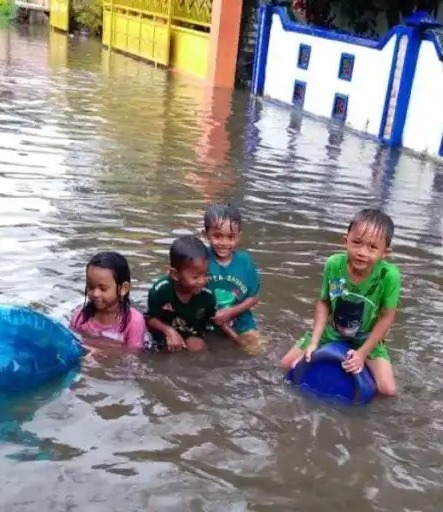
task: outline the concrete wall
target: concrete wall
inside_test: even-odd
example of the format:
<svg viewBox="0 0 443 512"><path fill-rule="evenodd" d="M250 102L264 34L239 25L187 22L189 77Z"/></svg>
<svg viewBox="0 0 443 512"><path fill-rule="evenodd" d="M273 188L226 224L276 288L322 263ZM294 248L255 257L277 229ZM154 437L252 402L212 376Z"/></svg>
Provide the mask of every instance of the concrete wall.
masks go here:
<svg viewBox="0 0 443 512"><path fill-rule="evenodd" d="M351 128L378 136L380 128L391 69L396 36L392 36L382 49L352 44L345 41L327 39L323 37L284 30L279 14L274 13L269 45L264 92L266 96L289 104L293 103L294 85L296 79L306 84L303 108L310 113L322 117L331 118L335 94L348 95L348 105L346 122ZM344 53L354 56L354 67L351 81L339 78L340 59ZM302 44L310 46L311 52L308 69L299 68L297 64L299 49Z"/></svg>
<svg viewBox="0 0 443 512"><path fill-rule="evenodd" d="M417 152L443 159L443 54L442 43L432 31L424 32L420 27L434 22L419 15L406 20L404 25L395 27L379 40L361 38L331 30L312 27L294 22L282 7L261 6L260 19L254 66L253 92L285 104L294 106L320 118L331 119L352 129L369 135L390 146L403 146Z"/></svg>

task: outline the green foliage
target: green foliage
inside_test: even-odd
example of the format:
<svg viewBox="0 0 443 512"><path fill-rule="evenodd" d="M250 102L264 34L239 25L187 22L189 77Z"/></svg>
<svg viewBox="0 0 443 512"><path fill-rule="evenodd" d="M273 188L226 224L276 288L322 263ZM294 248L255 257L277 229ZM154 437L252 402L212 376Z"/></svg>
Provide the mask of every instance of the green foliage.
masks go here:
<svg viewBox="0 0 443 512"><path fill-rule="evenodd" d="M436 16L439 5L443 0L334 0L340 12L350 20L350 25L355 32L359 34L376 35L376 21L379 14L385 14L388 28L401 23L403 17L410 15L416 11L425 11Z"/></svg>
<svg viewBox="0 0 443 512"><path fill-rule="evenodd" d="M338 13L340 20L347 20L347 28L356 34L375 37L377 29L377 22L380 16L385 16L388 28L401 23L402 19L416 11L425 11L436 16L440 5L443 4L443 0L291 0L293 9L304 17L308 23L333 28L342 28L336 26Z"/></svg>
<svg viewBox="0 0 443 512"><path fill-rule="evenodd" d="M13 18L14 18L16 10L15 8L15 4L13 0L0 0L0 17L4 20L9 20Z"/></svg>
<svg viewBox="0 0 443 512"><path fill-rule="evenodd" d="M103 0L73 0L72 9L75 23L78 27L86 29L94 36L101 36L102 32L103 18Z"/></svg>

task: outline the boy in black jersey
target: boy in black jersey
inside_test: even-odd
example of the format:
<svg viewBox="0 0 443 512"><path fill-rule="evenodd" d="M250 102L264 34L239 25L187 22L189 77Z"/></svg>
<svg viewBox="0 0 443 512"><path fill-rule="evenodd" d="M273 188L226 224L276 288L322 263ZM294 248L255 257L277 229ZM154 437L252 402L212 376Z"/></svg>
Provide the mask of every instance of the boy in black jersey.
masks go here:
<svg viewBox="0 0 443 512"><path fill-rule="evenodd" d="M156 281L149 292L148 301L147 325L156 344L160 347L166 345L169 351L175 351L185 349L196 351L206 348L206 344L203 339L203 335L210 318L215 315L216 305L214 296L210 290L206 288L208 267L208 248L195 236L186 235L175 240L170 249L170 268L169 275L163 277Z"/></svg>

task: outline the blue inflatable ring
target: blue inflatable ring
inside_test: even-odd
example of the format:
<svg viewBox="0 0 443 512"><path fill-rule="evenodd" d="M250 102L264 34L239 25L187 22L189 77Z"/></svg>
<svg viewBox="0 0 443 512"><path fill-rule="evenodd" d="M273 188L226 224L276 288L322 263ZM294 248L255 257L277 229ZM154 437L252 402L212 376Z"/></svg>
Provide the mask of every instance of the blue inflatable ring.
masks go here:
<svg viewBox="0 0 443 512"><path fill-rule="evenodd" d="M26 307L0 305L0 392L9 392L26 391L55 378L61 377L78 364L80 359L84 354L84 350L78 338L68 329L61 324L40 313Z"/></svg>
<svg viewBox="0 0 443 512"><path fill-rule="evenodd" d="M287 380L297 386L300 390L312 393L320 397L346 404L367 404L373 399L377 391L375 383L371 373L366 366L359 374L346 373L341 364L346 358L350 345L342 341L337 341L318 348L313 354L309 363L304 360L300 362L287 373Z"/></svg>

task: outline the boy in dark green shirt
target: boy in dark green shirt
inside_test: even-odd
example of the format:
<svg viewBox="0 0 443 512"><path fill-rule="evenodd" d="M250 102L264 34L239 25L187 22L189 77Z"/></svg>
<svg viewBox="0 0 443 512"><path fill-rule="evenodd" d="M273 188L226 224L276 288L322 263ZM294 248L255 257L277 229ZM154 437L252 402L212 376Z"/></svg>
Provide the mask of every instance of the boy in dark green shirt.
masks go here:
<svg viewBox="0 0 443 512"><path fill-rule="evenodd" d="M197 238L193 236L183 236L174 241L170 249L170 270L169 275L161 278L155 282L149 292L148 301L147 325L155 342L161 347L166 345L169 351L177 351L185 348L192 351L198 351L205 348L206 344L202 338L209 319L215 315L216 307L215 299L211 291L206 288L208 265L208 251L204 244Z"/></svg>
<svg viewBox="0 0 443 512"><path fill-rule="evenodd" d="M394 225L391 218L380 210L366 209L358 213L352 220L344 237L346 252L336 253L328 258L325 266L320 299L317 304L312 332L307 332L284 357L281 364L285 369L293 366L304 357L309 361L312 354L319 346L339 340L349 341L351 348L343 367L347 372L359 373L366 362L374 377L379 393L386 395L395 395L396 388L391 361L384 339L394 320L400 296L401 278L397 266L384 258L391 252L390 245L394 231Z"/></svg>

